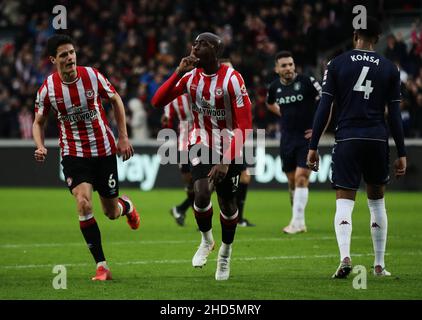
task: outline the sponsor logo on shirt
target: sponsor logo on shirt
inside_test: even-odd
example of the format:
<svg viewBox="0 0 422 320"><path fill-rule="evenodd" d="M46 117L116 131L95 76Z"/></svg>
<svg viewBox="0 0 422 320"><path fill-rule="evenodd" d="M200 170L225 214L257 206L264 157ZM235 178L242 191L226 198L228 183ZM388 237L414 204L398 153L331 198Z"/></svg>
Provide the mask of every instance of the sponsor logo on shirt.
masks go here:
<svg viewBox="0 0 422 320"><path fill-rule="evenodd" d="M84 110L80 107L76 107L73 113L70 113L65 115L61 115L59 118L60 121L73 123L81 121L91 120L91 121L97 118L98 117L97 110L93 110L81 111Z"/></svg>
<svg viewBox="0 0 422 320"><path fill-rule="evenodd" d="M294 95L281 97L277 99L277 104L282 105L287 104L294 103L297 101L302 101L304 97L303 96L302 94L297 94L299 95Z"/></svg>
<svg viewBox="0 0 422 320"><path fill-rule="evenodd" d="M218 120L224 120L226 116L226 110L224 109L217 109L210 104L210 102L203 98L201 100L201 106L199 106L195 104L192 105L192 110L205 116L214 117Z"/></svg>

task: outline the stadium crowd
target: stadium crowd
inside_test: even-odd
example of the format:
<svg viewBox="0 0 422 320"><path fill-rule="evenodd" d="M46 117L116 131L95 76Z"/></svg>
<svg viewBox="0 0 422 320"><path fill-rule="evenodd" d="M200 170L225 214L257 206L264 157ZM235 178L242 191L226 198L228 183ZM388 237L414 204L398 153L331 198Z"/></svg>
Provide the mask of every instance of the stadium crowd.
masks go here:
<svg viewBox="0 0 422 320"><path fill-rule="evenodd" d="M136 141L148 138L154 138L161 127L160 120L163 111L150 107L150 100L157 89L173 71L182 57L187 55L191 46L191 39L201 32L208 30L219 34L223 39L225 46L224 54L243 75L253 103L253 119L255 128L265 128L268 135L274 138L279 130L275 116L268 112L266 105L267 86L277 76L273 70L275 53L281 50L289 50L293 52L298 71L321 79L318 55L351 38L353 1L339 0L320 1L266 0L257 2L252 0L235 1L223 0L158 0L120 1L116 0L82 1L58 1L54 4L44 1L29 0L21 2L5 0L0 3L0 117L0 138L15 138L30 139L32 135L33 108L36 91L45 77L53 70L45 51L46 39L57 31L52 28L52 7L59 3L67 8L67 30L60 30L74 38L77 45L78 65L92 65L108 77L124 100L127 111L130 136ZM411 39L403 39L400 34L389 36L384 54L400 67L403 91L402 116L406 137L422 137L422 23L416 22L412 28ZM45 137L57 137L56 125L50 120ZM379 7L376 0L368 9L383 19L383 12ZM108 112L113 126L113 112ZM407 4L413 1L403 1L400 5Z"/></svg>

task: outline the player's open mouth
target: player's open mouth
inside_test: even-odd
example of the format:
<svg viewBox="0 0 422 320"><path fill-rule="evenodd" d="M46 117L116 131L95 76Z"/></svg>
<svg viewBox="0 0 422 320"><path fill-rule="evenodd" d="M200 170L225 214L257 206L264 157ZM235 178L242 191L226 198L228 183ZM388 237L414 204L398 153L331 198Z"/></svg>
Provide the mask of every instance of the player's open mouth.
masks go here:
<svg viewBox="0 0 422 320"><path fill-rule="evenodd" d="M72 62L67 64L66 63L66 67L71 67L75 64Z"/></svg>

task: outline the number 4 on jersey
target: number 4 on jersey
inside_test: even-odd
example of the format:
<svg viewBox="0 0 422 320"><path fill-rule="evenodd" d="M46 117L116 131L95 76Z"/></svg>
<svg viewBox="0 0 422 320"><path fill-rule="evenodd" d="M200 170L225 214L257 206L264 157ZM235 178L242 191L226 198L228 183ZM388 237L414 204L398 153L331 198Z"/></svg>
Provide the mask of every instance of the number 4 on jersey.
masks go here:
<svg viewBox="0 0 422 320"><path fill-rule="evenodd" d="M371 80L366 80L365 84L363 87L363 82L364 82L369 70L369 67L365 66L364 66L361 71L360 75L354 87L353 86L353 91L364 92L364 99L368 99L374 88L370 86L372 82Z"/></svg>

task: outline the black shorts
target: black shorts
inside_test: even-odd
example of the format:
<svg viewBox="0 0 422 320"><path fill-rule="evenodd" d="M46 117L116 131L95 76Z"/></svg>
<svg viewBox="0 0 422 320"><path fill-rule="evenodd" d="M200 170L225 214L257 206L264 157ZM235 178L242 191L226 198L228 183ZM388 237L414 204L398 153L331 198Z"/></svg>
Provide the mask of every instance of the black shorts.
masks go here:
<svg viewBox="0 0 422 320"><path fill-rule="evenodd" d="M285 136L281 138L280 143L280 155L282 162L282 170L286 173L294 171L299 167L308 169L306 164L307 152L308 154L309 141L303 137L295 135L297 136Z"/></svg>
<svg viewBox="0 0 422 320"><path fill-rule="evenodd" d="M332 185L335 189L339 188L357 190L360 184L362 175L366 184L381 185L388 183L389 179L389 148L387 142L368 140L348 140L346 141L336 142L332 151Z"/></svg>
<svg viewBox="0 0 422 320"><path fill-rule="evenodd" d="M81 183L86 182L93 185L93 189L97 191L103 198L112 198L117 197L119 193L119 189L117 167L117 161L115 155L104 157L100 157L86 158L70 156L65 156L61 162L66 182L71 193L73 189Z"/></svg>
<svg viewBox="0 0 422 320"><path fill-rule="evenodd" d="M182 174L185 174L190 173L190 165L188 164L179 164L179 169Z"/></svg>
<svg viewBox="0 0 422 320"><path fill-rule="evenodd" d="M235 160L233 160L229 167L226 177L218 184L215 187L218 196L222 197L224 199L229 200L235 197L238 187L240 176L242 169L242 164L235 164ZM196 158L193 162L189 160L190 167L190 171L192 175L192 180L194 184L196 180L207 178L209 173L214 165L209 161L205 163L198 162L200 158Z"/></svg>

